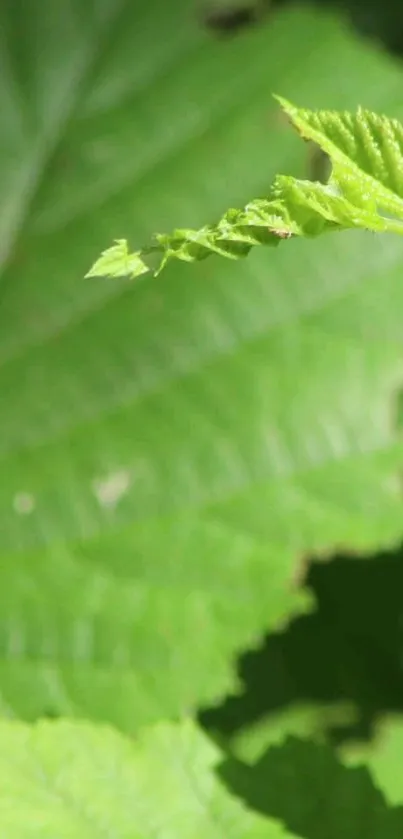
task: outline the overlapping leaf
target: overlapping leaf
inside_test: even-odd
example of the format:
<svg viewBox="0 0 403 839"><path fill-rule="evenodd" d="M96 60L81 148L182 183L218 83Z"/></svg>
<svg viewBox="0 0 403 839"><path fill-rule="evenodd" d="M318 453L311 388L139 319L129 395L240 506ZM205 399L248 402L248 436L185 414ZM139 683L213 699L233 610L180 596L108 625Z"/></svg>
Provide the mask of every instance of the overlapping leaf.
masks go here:
<svg viewBox="0 0 403 839"><path fill-rule="evenodd" d="M401 716L396 715L380 719L379 723L372 739L368 743L345 744L341 750L342 757L346 765L366 765L370 771L376 783L383 791L387 800L394 805L403 805L403 786L401 770L401 759L403 740L403 722Z"/></svg>
<svg viewBox="0 0 403 839"><path fill-rule="evenodd" d="M229 839L282 839L289 835L276 820L265 819L249 811L229 793L214 774L221 755L207 739L190 724L172 727L163 724L132 742L107 727L68 722L42 723L32 729L23 724L2 722L0 726L0 830L7 839L29 839L102 839L107 836L117 839L159 839L209 837Z"/></svg>
<svg viewBox="0 0 403 839"><path fill-rule="evenodd" d="M305 161L297 138L279 121L270 97L272 89L313 107L356 107L358 97L372 109L399 115L401 79L394 66L348 37L333 19L294 9L225 47L202 32L184 0L171 4L156 0L139 9L130 3L100 0L89 5L67 0L34 0L22 15L19 2L2 3L0 23L8 45L2 49L1 102L5 133L0 155L2 276L0 346L1 448L0 687L4 710L29 717L62 711L112 720L129 730L159 716L181 713L234 687L232 655L303 606L294 586L306 553L328 551L341 541L359 549L391 541L401 533L401 504L395 477L401 454L393 423L393 408L401 377L402 243L352 234L313 244L293 242L269 255L262 250L242 265L211 259L189 271L180 264L167 270L164 280L139 284L81 279L94 254L115 237L133 235L146 242L154 230L184 224L196 225L253 195L264 194L277 171L304 176ZM338 69L341 52L350 71L344 80Z"/></svg>
<svg viewBox="0 0 403 839"><path fill-rule="evenodd" d="M377 789L366 767L347 768L337 759L328 747L294 738L272 748L252 767L226 757L190 722L174 725L162 723L130 740L108 727L68 721L42 722L32 727L22 723L2 721L0 725L0 830L10 839L44 839L56 836L77 839L110 835L130 839L146 837L206 837L252 839L314 839L343 836L353 839L366 835L371 839L397 839L402 833L403 807L387 804L382 791Z"/></svg>
<svg viewBox="0 0 403 839"><path fill-rule="evenodd" d="M385 795L375 784L367 767L361 766L347 768L326 745L290 737L284 743L271 748L252 766L247 766L235 761L227 761L221 772L231 790L239 795L249 807L264 815L281 820L289 830L306 839L338 839L341 835L348 839L359 839L364 835L373 839L395 839L401 835L403 827L403 806L389 806Z"/></svg>
<svg viewBox="0 0 403 839"><path fill-rule="evenodd" d="M342 728L357 722L358 717L357 710L352 703L343 702L325 703L294 703L276 712L266 715L252 724L246 725L232 736L230 742L231 752L247 763L255 763L266 751L269 747L283 743L287 737L292 736L306 739L311 738L315 742L326 742L326 736L330 728Z"/></svg>

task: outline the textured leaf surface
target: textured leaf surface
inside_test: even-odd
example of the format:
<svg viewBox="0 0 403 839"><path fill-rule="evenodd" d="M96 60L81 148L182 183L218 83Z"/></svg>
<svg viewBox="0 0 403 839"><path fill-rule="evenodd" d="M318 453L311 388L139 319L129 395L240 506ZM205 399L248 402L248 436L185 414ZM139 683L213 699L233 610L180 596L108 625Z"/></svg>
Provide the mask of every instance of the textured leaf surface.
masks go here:
<svg viewBox="0 0 403 839"><path fill-rule="evenodd" d="M203 839L280 839L287 835L280 824L247 811L219 782L213 771L221 756L208 740L189 724L178 727L160 726L132 742L108 728L65 722L37 724L33 729L24 724L2 722L0 726L0 830L7 839L101 839L108 836L117 839Z"/></svg>
<svg viewBox="0 0 403 839"><path fill-rule="evenodd" d="M116 237L135 234L146 241L154 230L201 222L266 191L276 171L304 175L303 144L279 121L270 91L281 90L287 98L316 107L356 107L358 99L398 117L401 104L401 72L366 48L357 46L332 19L299 10L276 17L269 25L224 45L208 38L195 23L187 2L137 4L104 0L84 4L70 0L6 1L0 10L2 143L0 157L1 192L0 427L1 470L0 495L0 687L4 711L32 718L41 713L77 713L112 720L127 730L166 714L179 714L234 687L231 656L302 605L293 587L300 560L310 551L326 551L343 542L358 550L393 540L401 531L401 505L394 478L399 452L393 426L393 398L401 376L402 247L399 241L353 235L316 243L293 242L267 256L262 250L241 266L212 260L194 267L191 282L186 266L169 267L162 282L82 281L93 254ZM341 52L349 72L344 78L338 69Z"/></svg>
<svg viewBox="0 0 403 839"><path fill-rule="evenodd" d="M403 210L403 127L400 122L361 108L355 113L327 111L315 112L300 109L280 99L294 125L305 139L314 141L332 160L332 174L330 182L336 184L353 205L357 202L369 214L379 209L402 218Z"/></svg>

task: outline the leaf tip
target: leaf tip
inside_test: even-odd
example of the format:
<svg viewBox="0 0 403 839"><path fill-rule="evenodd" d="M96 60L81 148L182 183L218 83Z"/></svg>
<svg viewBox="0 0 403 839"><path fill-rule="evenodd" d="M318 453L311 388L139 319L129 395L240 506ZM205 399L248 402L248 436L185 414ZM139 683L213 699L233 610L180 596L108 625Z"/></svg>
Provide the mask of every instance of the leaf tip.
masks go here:
<svg viewBox="0 0 403 839"><path fill-rule="evenodd" d="M85 278L101 277L120 278L128 277L134 279L149 271L149 268L142 259L140 251L130 253L128 247L127 239L116 239L114 244L102 253L86 274Z"/></svg>
<svg viewBox="0 0 403 839"><path fill-rule="evenodd" d="M273 94L273 98L278 102L284 112L288 115L294 114L297 109L291 102L285 98L277 94Z"/></svg>

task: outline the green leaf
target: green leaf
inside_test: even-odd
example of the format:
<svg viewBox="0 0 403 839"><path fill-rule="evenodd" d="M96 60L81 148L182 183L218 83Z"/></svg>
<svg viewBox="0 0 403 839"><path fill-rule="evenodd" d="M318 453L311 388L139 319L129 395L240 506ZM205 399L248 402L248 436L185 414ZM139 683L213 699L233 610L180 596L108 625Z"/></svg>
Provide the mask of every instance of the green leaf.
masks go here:
<svg viewBox="0 0 403 839"><path fill-rule="evenodd" d="M369 108L400 114L402 78L393 63L353 41L331 17L294 9L224 46L201 30L186 1L153 0L141 6L109 0L73 4L73 0L33 0L29 4L8 0L1 5L0 31L4 32L0 100L4 132L0 154L1 195L0 422L0 687L3 712L31 719L44 714L77 714L112 721L129 731L163 716L177 716L237 688L232 661L241 648L258 644L262 632L278 626L307 603L297 588L305 557L345 544L358 551L390 542L401 536L400 442L393 425L393 410L401 378L402 244L397 237L325 237L314 245L296 240L268 255L261 249L245 263L210 259L194 267L191 284L185 266L171 264L161 282L81 281L86 267L107 241L134 231L145 242L154 230L216 218L231 203L242 206L250 195L264 194L277 170L303 177L306 165L303 144L279 121L269 90L282 90L289 99L320 107L353 107L365 98ZM340 53L350 69L347 90L340 85Z"/></svg>
<svg viewBox="0 0 403 839"><path fill-rule="evenodd" d="M304 138L315 142L320 149L328 155L333 170L329 183L305 182L289 177L277 177L269 198L251 201L243 210L228 210L218 223L198 230L176 230L172 235L157 235L155 244L146 249L130 255L126 240L122 240L101 255L86 276L126 276L134 278L151 269L143 258L148 253L161 251L162 255L156 275L173 259L189 262L201 260L214 253L233 259L247 256L252 247L259 244L273 245L293 236L316 236L328 230L346 230L350 228L362 228L373 231L403 233L403 127L400 123L361 109L355 115L347 112L309 111L298 109L284 99L277 97L285 111ZM378 208L396 215L397 220L378 214Z"/></svg>
<svg viewBox="0 0 403 839"><path fill-rule="evenodd" d="M213 701L223 692L234 690L232 655L245 643L253 643L258 630L269 620L278 622L287 609L310 601L284 589L284 569L273 557L269 591L261 584L267 573L267 549L256 540L239 532L236 539L233 529L207 515L185 514L169 520L152 519L72 546L56 544L43 552L16 556L17 566L6 562L1 570L0 613L0 642L3 655L0 664L3 712L33 719L41 715L56 715L61 712L110 721L131 732L145 721L189 713L200 700Z"/></svg>
<svg viewBox="0 0 403 839"><path fill-rule="evenodd" d="M138 255L129 253L126 240L117 240L114 246L105 251L97 261L92 271L88 272L87 276L97 276L120 277L128 276L137 277L148 271L148 268Z"/></svg>
<svg viewBox="0 0 403 839"><path fill-rule="evenodd" d="M403 152L403 126L399 121L382 116L361 108L354 114L346 112L322 111L314 112L295 108L292 104L278 97L285 111L296 128L304 139L314 141L329 157L332 163L332 173L329 184L341 190L353 207L356 202L370 214L375 214L379 208L402 219L403 215L403 176L402 172ZM401 231L401 225L396 225L396 232Z"/></svg>
<svg viewBox="0 0 403 839"><path fill-rule="evenodd" d="M107 836L116 839L149 839L154 836L160 839L208 839L282 839L289 835L275 820L264 819L249 811L227 792L216 776L215 769L221 757L219 751L190 723L174 726L161 724L153 730L145 732L133 742L107 727L61 721L56 723L42 722L32 728L17 722L0 722L0 831L8 839L102 839Z"/></svg>
<svg viewBox="0 0 403 839"><path fill-rule="evenodd" d="M240 729L231 737L230 744L231 752L242 760L248 763L254 763L261 757L269 746L280 744L290 735L317 740L326 740L326 734L330 727L341 727L349 725L357 721L358 717L357 709L353 703L342 702L326 703L300 703L292 704L284 709L266 715L253 724Z"/></svg>
<svg viewBox="0 0 403 839"><path fill-rule="evenodd" d="M229 788L241 798L247 806L268 817L278 819L292 832L309 839L360 839L365 836L375 839L398 839L403 833L403 807L390 807L375 784L366 766L347 767L341 762L327 745L290 737L283 744L272 747L251 767L230 759L221 768L221 773Z"/></svg>
<svg viewBox="0 0 403 839"><path fill-rule="evenodd" d="M365 764L369 769L377 785L382 791L387 801L393 804L403 804L403 784L401 772L401 759L403 744L403 721L401 715L391 715L380 719L373 737L370 742L366 743L347 744L340 749L341 757L346 765L353 766Z"/></svg>

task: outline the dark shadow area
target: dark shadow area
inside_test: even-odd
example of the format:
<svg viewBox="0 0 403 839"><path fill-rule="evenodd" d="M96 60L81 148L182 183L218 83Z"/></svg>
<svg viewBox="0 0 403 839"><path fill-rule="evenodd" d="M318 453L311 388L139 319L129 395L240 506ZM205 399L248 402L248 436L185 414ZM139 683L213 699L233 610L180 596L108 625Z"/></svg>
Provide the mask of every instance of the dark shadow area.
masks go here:
<svg viewBox="0 0 403 839"><path fill-rule="evenodd" d="M238 671L245 688L242 695L229 698L217 708L205 710L200 714L202 725L224 736L230 736L288 706L305 702L322 703L352 702L357 708L358 720L344 728L330 728L326 733L335 744L351 738L365 739L371 736L378 714L387 711L403 711L403 551L399 550L366 558L340 556L328 563L312 562L306 578L306 586L314 593L318 609L312 614L295 619L283 632L268 635L260 651L247 652L239 661Z"/></svg>
<svg viewBox="0 0 403 839"><path fill-rule="evenodd" d="M403 57L403 0L384 0L383 4L376 0L307 0L308 4L336 11L340 10L346 15L355 29L361 34L376 39L381 43L392 53L398 56ZM237 0L204 0L202 6L203 10L202 19L207 28L218 35L231 36L236 35L245 28L260 22L269 14L275 13L278 9L296 1L294 0Z"/></svg>
<svg viewBox="0 0 403 839"><path fill-rule="evenodd" d="M403 5L401 0L386 0L382 3L377 0L314 0L315 5L322 7L329 7L336 11L340 9L345 13L359 34L371 37L383 44L390 52L397 56L403 57Z"/></svg>
<svg viewBox="0 0 403 839"><path fill-rule="evenodd" d="M403 807L394 807L387 805L381 792L376 788L366 767L349 768L340 763L329 747L290 737L282 746L271 747L253 767L232 759L225 762L220 769L220 774L228 788L247 803L250 808L284 823L288 830L305 839L382 839L395 839L403 834Z"/></svg>
<svg viewBox="0 0 403 839"><path fill-rule="evenodd" d="M244 29L253 26L262 21L268 12L270 4L265 0L258 2L236 3L230 2L224 5L223 2L206 4L201 17L202 22L208 30L221 37L229 37L234 36Z"/></svg>

